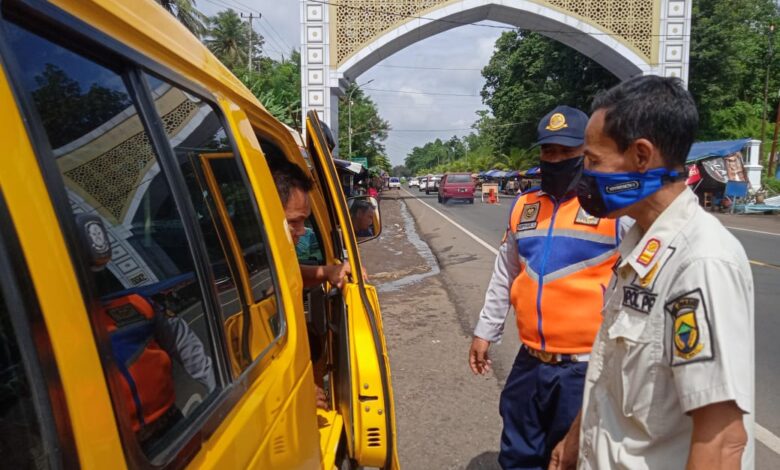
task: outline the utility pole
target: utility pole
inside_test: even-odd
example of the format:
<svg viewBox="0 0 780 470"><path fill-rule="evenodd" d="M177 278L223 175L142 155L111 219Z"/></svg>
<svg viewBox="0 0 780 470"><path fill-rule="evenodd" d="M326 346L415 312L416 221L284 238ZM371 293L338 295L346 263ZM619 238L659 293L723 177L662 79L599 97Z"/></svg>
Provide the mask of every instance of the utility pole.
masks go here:
<svg viewBox="0 0 780 470"><path fill-rule="evenodd" d="M348 151L349 159L351 160L353 156L352 153L352 139L353 133L351 116L352 100L352 93L361 87L366 85L374 81L374 79L372 79L360 85L356 85L347 93L348 111Z"/></svg>
<svg viewBox="0 0 780 470"><path fill-rule="evenodd" d="M249 13L247 17L249 26L248 31L248 70L251 71L252 69L252 65L253 47L252 43L253 29L252 23L253 19L261 19L262 14L258 13L257 17L253 17L253 13ZM240 13L241 18L245 18L244 13Z"/></svg>
<svg viewBox="0 0 780 470"><path fill-rule="evenodd" d="M763 157L765 134L767 119L768 91L770 71L770 68L773 57L773 40L774 24L770 24L768 39L768 49L765 76L764 98L763 107L763 114L761 128L761 141L759 155Z"/></svg>
<svg viewBox="0 0 780 470"><path fill-rule="evenodd" d="M777 147L778 137L778 133L780 129L780 102L779 100L777 111L773 139L769 156L768 162L767 177L774 177L775 175L774 171L775 159L775 155Z"/></svg>

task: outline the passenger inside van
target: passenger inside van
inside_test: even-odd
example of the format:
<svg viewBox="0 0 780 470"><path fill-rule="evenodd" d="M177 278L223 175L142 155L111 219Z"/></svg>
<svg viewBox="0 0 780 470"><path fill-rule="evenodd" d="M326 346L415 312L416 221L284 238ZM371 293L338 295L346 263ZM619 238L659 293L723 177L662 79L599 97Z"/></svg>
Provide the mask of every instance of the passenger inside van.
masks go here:
<svg viewBox="0 0 780 470"><path fill-rule="evenodd" d="M313 181L300 167L284 159L277 158L269 161L270 168L283 206L290 233L297 252L299 244L307 241L305 237L309 234L315 235L312 230L305 225L311 214L311 210L308 193L313 189ZM341 288L351 270L349 263L345 262L339 265L305 264L310 258L301 259L299 255L299 261L304 287L312 287L323 284L327 281L336 288ZM324 338L313 329L311 324L307 324L307 330L311 351L311 356L314 369L317 408L329 409L327 397L324 392L325 360L324 348L325 344Z"/></svg>

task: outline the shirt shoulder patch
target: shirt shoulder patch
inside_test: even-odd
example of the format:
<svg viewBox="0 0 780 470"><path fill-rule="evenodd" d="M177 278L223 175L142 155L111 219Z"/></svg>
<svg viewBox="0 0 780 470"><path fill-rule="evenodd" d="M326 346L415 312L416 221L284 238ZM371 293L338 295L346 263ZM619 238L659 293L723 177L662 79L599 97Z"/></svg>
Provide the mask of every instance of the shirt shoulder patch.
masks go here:
<svg viewBox="0 0 780 470"><path fill-rule="evenodd" d="M655 238L651 238L646 244L643 250L637 258L638 263L644 266L649 266L652 261L660 248L661 244L659 240Z"/></svg>
<svg viewBox="0 0 780 470"><path fill-rule="evenodd" d="M663 255L652 267L644 277L641 277L637 274L634 275L634 279L631 283L633 286L652 291L654 290L660 273L669 261L676 251L675 247L670 246Z"/></svg>
<svg viewBox="0 0 780 470"><path fill-rule="evenodd" d="M666 312L671 315L671 343L670 353L672 367L690 363L710 360L714 359L714 350L712 344L712 334L709 322L708 313L703 294L701 289L696 289L679 296L666 303L665 308Z"/></svg>

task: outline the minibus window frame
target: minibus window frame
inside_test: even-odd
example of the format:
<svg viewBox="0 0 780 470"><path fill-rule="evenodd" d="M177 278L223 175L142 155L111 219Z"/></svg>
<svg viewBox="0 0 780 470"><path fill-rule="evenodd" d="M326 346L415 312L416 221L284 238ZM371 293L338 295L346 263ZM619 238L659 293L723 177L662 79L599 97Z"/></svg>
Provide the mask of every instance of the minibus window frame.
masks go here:
<svg viewBox="0 0 780 470"><path fill-rule="evenodd" d="M4 196L0 190L0 291L3 300L7 305L16 340L25 366L25 372L32 394L41 436L47 455L47 461L54 469L77 467L79 462L75 446L70 417L59 372L54 357L51 340L46 327L27 265Z"/></svg>
<svg viewBox="0 0 780 470"><path fill-rule="evenodd" d="M177 201L177 208L193 212L185 184L163 168L162 161L168 159L164 148L171 147L162 129L147 118L157 113L154 107L139 97L150 92L148 88L138 86L139 77L131 77L143 71L163 78L198 95L211 105L220 119L244 180L248 187L246 171L232 131L220 107L205 88L160 64L56 7L41 0L19 0L12 4L0 1L0 52L18 108L24 116L28 139L34 151L67 246L87 310L97 290L90 272L82 261L88 257L80 245L64 183L53 157L47 134L29 94L18 81L19 68L6 41L5 22L10 22L110 69L122 76L172 192L184 193L184 205ZM196 454L202 441L214 433L251 385L264 371L257 366L261 360L277 348L270 348L260 356L235 380L222 381L223 375L229 371L222 366L228 360L222 341L214 343L215 349L220 351L220 391L192 422L182 437L169 444L153 461L143 453L129 425L115 413L117 428L122 440L126 458L135 466L155 468L169 465L182 466ZM195 269L203 269L198 275L205 308L210 308L209 328L213 328L217 298L212 290L215 286L207 255L202 248L202 235L192 221L182 216L183 225L201 242L190 246ZM113 407L116 411L117 384L111 383L111 368L107 337L90 318L95 339ZM277 306L281 318L280 332L275 340L277 346L281 346L288 333L284 302L278 301ZM275 263L271 262L271 271L278 299L282 298ZM165 145L154 141L157 131L165 138ZM257 215L261 214L253 192L251 199ZM267 244L266 232L263 228L263 237ZM203 285L208 278L210 286ZM181 176L177 168L174 174Z"/></svg>
<svg viewBox="0 0 780 470"><path fill-rule="evenodd" d="M278 274L275 268L275 258L270 250L266 227L243 161L242 155L239 151L236 139L223 111L210 94L204 94L190 89L176 80L163 74L141 68L136 70L143 85L143 106L149 109L153 114L148 122L155 124L164 139L164 145L160 149L166 153L170 152L166 157L172 162L176 161L175 153L165 132L161 119L154 105L151 90L146 80L142 78L143 73L152 75L192 95L196 96L211 107L225 133L244 185L248 191L250 201L264 245L264 251L269 262L269 266L274 288L274 294L277 300L277 311L280 316L280 328L279 333L269 345L242 372L236 379L231 378L227 346L223 342L228 340L221 334L224 359L228 381L233 384L241 384L244 391L261 375L263 370L258 367L261 361L274 351L281 347L287 333L287 319L279 283ZM183 177L178 166L174 164L181 186L188 200L188 205L192 207ZM216 291L216 282L211 281L214 290L214 298L218 299ZM205 262L209 265L208 256L204 250L203 254ZM253 303L246 299L241 299L247 306ZM225 329L219 326L215 326L223 334ZM232 253L225 253L226 256L233 258ZM220 230L227 229L216 223ZM239 263L234 258L233 263Z"/></svg>

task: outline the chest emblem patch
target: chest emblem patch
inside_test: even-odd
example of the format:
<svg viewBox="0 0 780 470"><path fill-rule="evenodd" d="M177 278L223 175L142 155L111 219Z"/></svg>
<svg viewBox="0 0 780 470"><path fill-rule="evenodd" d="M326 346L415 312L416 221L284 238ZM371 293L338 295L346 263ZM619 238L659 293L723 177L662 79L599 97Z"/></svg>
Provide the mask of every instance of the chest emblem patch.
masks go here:
<svg viewBox="0 0 780 470"><path fill-rule="evenodd" d="M654 258L659 249L661 245L660 241L652 237L646 244L643 250L637 259L637 262L644 266L648 266Z"/></svg>
<svg viewBox="0 0 780 470"><path fill-rule="evenodd" d="M516 228L516 231L521 231L532 230L536 228L538 224L538 219L541 203L542 202L535 202L537 203L524 204L521 213L520 221Z"/></svg>
<svg viewBox="0 0 780 470"><path fill-rule="evenodd" d="M712 348L710 342L710 331L705 303L700 289L696 289L673 300L666 304L666 310L672 317L672 366L713 358Z"/></svg>

